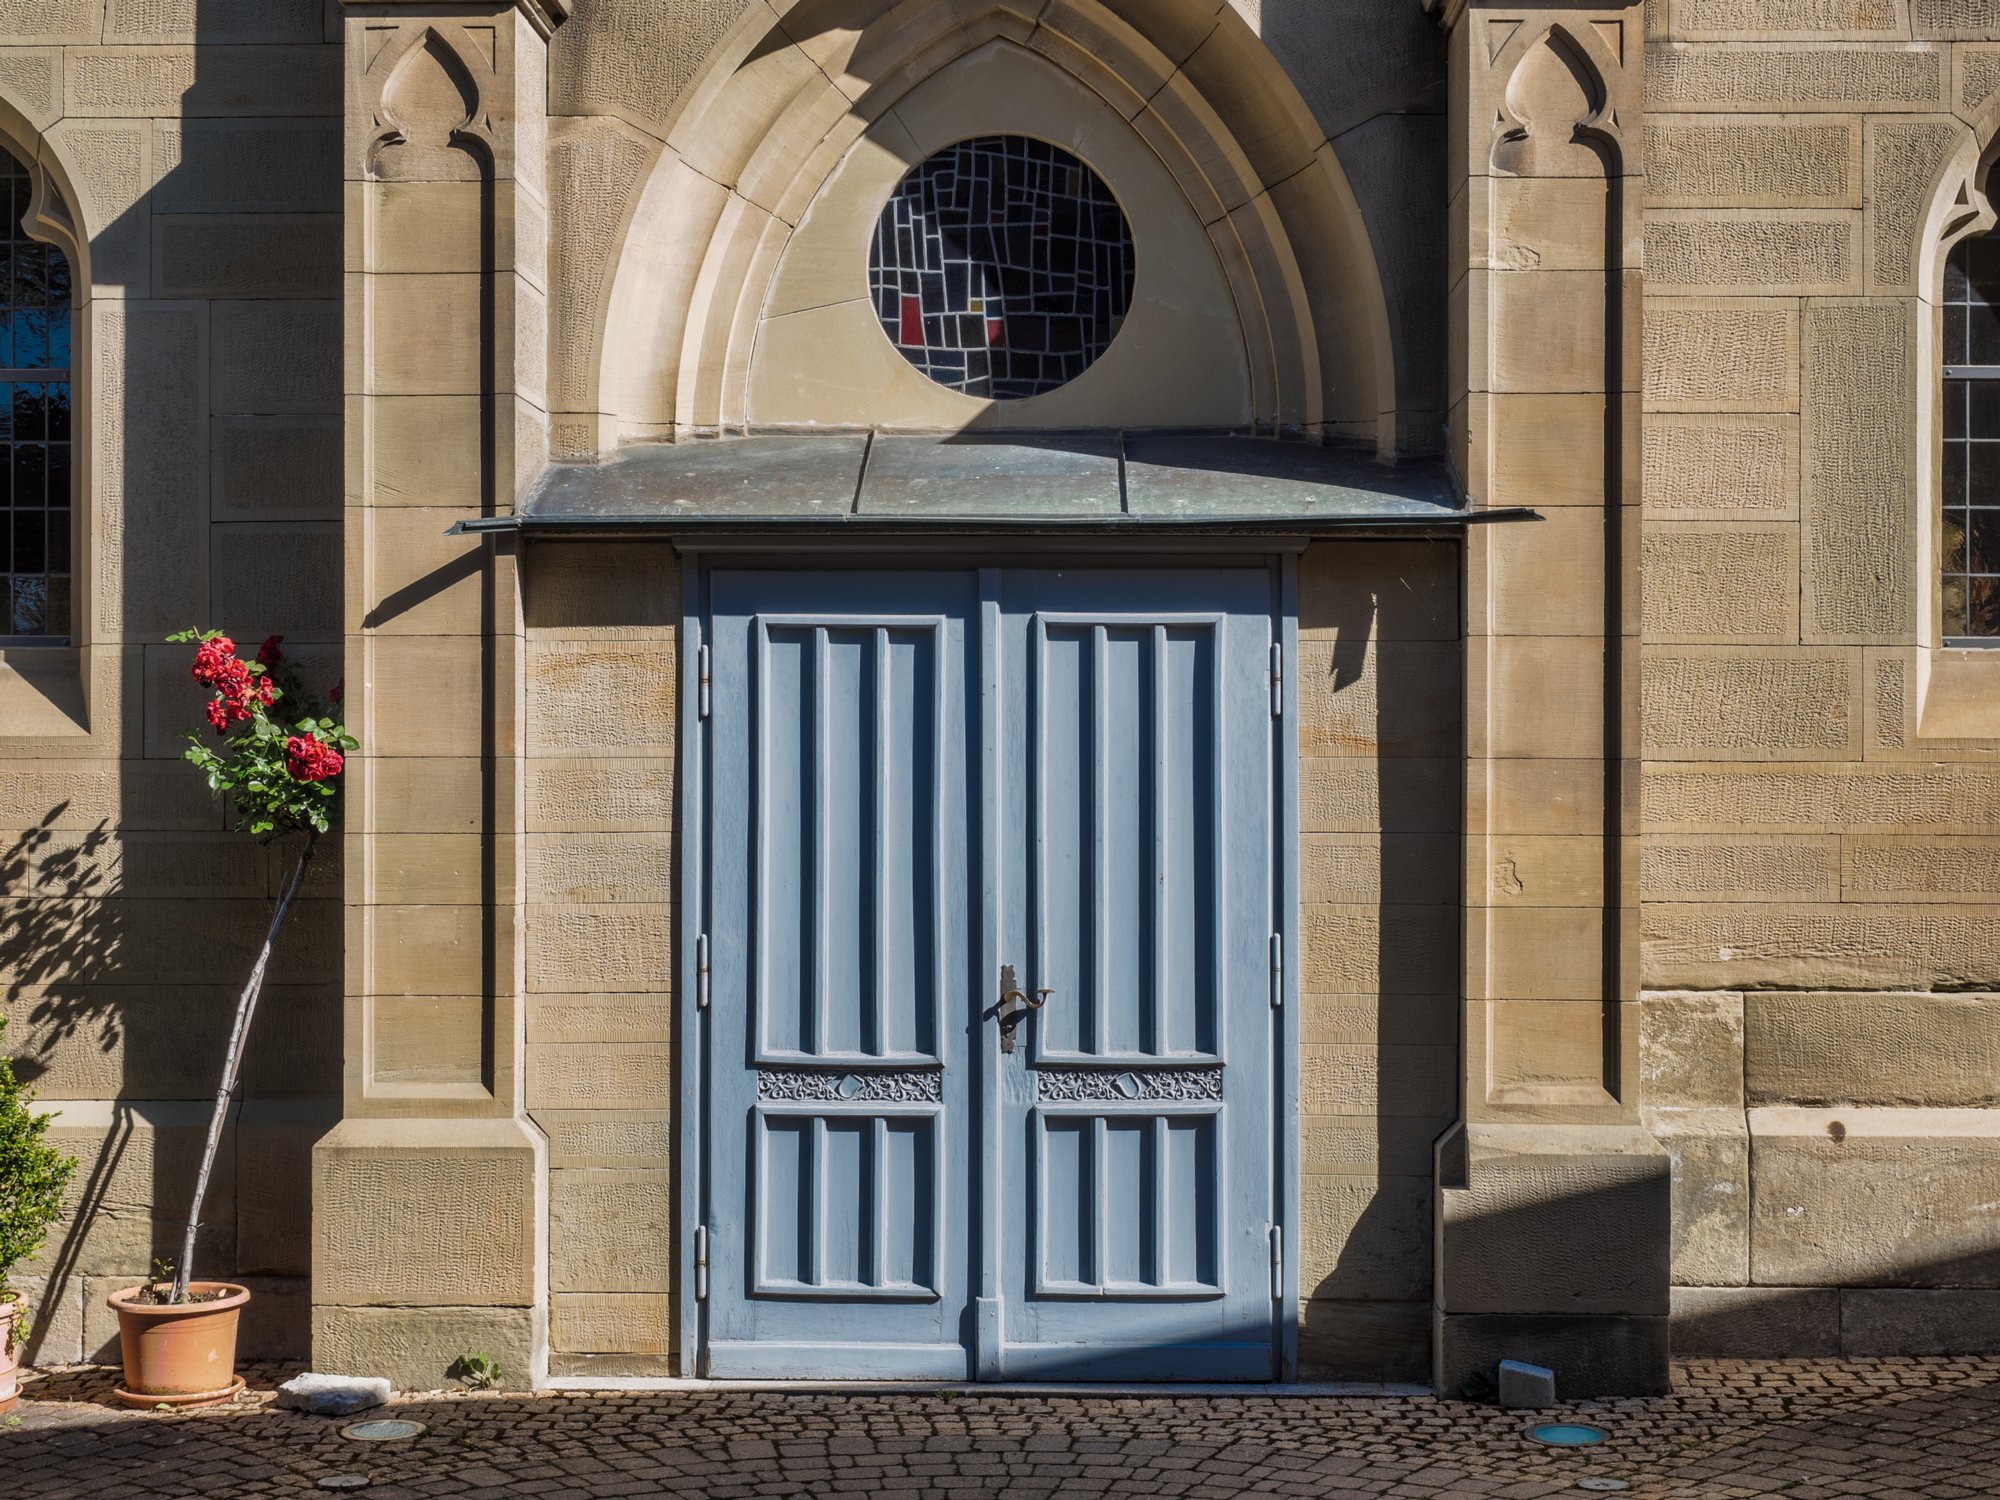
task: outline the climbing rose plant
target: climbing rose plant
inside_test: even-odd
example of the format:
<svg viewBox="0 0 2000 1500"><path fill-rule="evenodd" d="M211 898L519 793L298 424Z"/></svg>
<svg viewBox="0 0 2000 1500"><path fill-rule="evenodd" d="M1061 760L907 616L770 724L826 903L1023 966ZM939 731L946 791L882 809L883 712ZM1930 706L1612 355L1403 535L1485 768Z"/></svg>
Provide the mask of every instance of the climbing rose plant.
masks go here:
<svg viewBox="0 0 2000 1500"><path fill-rule="evenodd" d="M338 683L320 700L307 695L284 656L281 636L269 636L251 661L240 656L235 642L219 630L190 629L168 638L171 643L197 645L191 676L210 696L203 710L215 740L191 731L185 758L199 769L216 795L227 796L237 812L237 828L267 841L295 832L304 836L298 857L271 919L263 945L239 1001L184 1233L183 1247L170 1287L150 1286L144 1295L152 1301L178 1304L190 1300L189 1285L200 1215L231 1097L239 1079L245 1043L277 937L300 888L319 839L331 827L346 755L359 747L337 716L342 694Z"/></svg>
<svg viewBox="0 0 2000 1500"><path fill-rule="evenodd" d="M239 656L235 643L219 630L189 630L167 638L174 643L199 642L191 676L212 694L204 711L217 743L191 731L185 758L204 773L212 791L229 797L238 813L238 827L262 838L292 831L322 833L328 830L338 794L335 783L356 743L336 716L342 692L337 684L322 701L307 696L281 650L282 636L270 636L250 661Z"/></svg>

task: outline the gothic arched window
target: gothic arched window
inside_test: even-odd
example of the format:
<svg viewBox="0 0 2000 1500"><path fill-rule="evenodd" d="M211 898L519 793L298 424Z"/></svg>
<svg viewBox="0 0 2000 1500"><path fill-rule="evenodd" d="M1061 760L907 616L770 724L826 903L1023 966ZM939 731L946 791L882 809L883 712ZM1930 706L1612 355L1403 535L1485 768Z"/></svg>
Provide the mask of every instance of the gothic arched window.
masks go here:
<svg viewBox="0 0 2000 1500"><path fill-rule="evenodd" d="M35 186L30 169L9 152L0 151L0 372L0 450L7 467L0 479L0 642L62 644L71 636L73 522L71 484L71 264L63 250L31 236L26 228Z"/></svg>
<svg viewBox="0 0 2000 1500"><path fill-rule="evenodd" d="M2000 232L1962 241L1950 253L1945 271L1941 569L1942 635L1946 645L2000 644Z"/></svg>

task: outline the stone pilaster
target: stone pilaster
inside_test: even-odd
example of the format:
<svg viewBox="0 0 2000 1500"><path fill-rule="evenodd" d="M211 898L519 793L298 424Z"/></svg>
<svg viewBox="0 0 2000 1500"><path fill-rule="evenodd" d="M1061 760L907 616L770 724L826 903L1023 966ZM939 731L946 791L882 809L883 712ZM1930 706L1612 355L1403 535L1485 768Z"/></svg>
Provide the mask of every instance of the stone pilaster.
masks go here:
<svg viewBox="0 0 2000 1500"><path fill-rule="evenodd" d="M1467 547L1467 728L1464 1063L1461 1124L1439 1147L1435 1377L1445 1389L1506 1356L1555 1366L1564 1396L1664 1390L1667 1380L1669 1164L1637 1122L1636 772L1643 53L1640 5L1425 0L1451 30L1452 344L1451 457L1474 507L1532 506L1541 522L1473 528Z"/></svg>
<svg viewBox="0 0 2000 1500"><path fill-rule="evenodd" d="M515 557L443 533L457 518L509 511L545 464L546 40L569 0L347 0L345 24L346 637L349 719L364 747L348 771L345 1121L314 1153L314 1345L321 1366L383 1374L407 1386L436 1386L455 1355L474 1349L494 1357L513 1386L540 1380L547 1360L546 1143L525 1114L522 1087L521 616Z"/></svg>

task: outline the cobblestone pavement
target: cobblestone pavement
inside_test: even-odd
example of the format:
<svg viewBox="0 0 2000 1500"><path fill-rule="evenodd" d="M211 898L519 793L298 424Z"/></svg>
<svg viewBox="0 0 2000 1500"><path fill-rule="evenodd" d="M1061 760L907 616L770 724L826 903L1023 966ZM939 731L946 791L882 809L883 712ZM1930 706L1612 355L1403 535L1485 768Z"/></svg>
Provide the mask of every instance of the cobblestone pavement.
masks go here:
<svg viewBox="0 0 2000 1500"><path fill-rule="evenodd" d="M78 1370L33 1376L14 1419L0 1418L0 1497L304 1497L331 1475L367 1475L366 1497L761 1497L826 1496L1189 1497L1279 1496L1536 1497L1617 1488L1648 1499L1940 1500L2000 1494L2000 1359L1882 1360L1835 1363L1709 1363L1681 1366L1672 1398L1580 1403L1553 1414L1602 1425L1609 1439L1591 1451L1549 1451L1526 1440L1524 1414L1422 1397L995 1396L977 1393L724 1393L408 1396L392 1412L429 1426L418 1439L373 1445L342 1437L338 1422L274 1410L267 1391L283 1371L250 1371L253 1393L231 1408L191 1415L117 1412L106 1406L109 1372Z"/></svg>

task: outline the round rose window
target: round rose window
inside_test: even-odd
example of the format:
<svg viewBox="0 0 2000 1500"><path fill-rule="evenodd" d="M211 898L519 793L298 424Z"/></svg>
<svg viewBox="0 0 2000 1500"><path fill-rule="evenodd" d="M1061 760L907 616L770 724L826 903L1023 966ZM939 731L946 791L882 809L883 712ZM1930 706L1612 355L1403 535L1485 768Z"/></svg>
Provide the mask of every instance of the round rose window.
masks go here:
<svg viewBox="0 0 2000 1500"><path fill-rule="evenodd" d="M1130 227L1110 188L1080 159L1048 143L1024 137L996 136L967 140L940 152L910 171L884 210L871 247L871 289L881 326L905 358L934 382L970 396L1008 401L1043 394L1072 381L1100 357L1117 335L1130 308L1136 258Z"/></svg>

